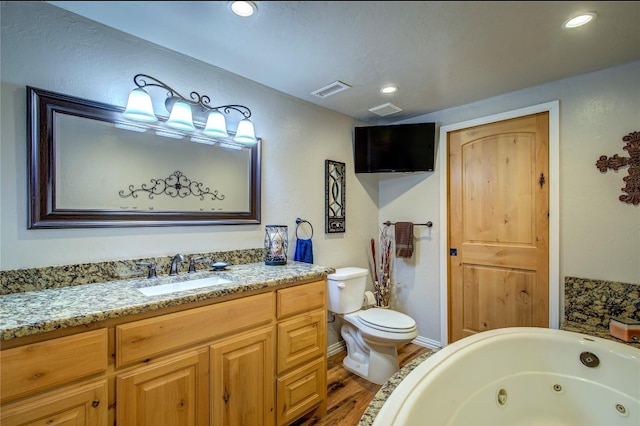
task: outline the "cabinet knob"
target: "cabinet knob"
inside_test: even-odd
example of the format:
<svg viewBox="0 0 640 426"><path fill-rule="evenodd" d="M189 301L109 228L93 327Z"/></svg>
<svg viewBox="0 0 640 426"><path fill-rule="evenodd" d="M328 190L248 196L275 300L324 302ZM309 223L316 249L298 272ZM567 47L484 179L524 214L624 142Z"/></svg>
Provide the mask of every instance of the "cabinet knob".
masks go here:
<svg viewBox="0 0 640 426"><path fill-rule="evenodd" d="M92 407L97 408L99 406L100 402L99 400L94 400L92 403Z"/></svg>

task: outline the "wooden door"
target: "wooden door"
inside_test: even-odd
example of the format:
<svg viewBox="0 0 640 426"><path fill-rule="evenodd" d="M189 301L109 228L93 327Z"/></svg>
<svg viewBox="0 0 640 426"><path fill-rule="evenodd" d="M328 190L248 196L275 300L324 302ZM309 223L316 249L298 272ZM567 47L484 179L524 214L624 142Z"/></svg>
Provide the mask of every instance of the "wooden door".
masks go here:
<svg viewBox="0 0 640 426"><path fill-rule="evenodd" d="M219 426L273 426L275 417L274 407L275 403L274 388L275 372L273 346L273 327L266 327L223 340L211 346L211 424Z"/></svg>
<svg viewBox="0 0 640 426"><path fill-rule="evenodd" d="M117 397L116 412L118 425L145 426L204 426L209 424L208 413L209 388L208 377L208 349L204 348L199 350L187 351L174 356L161 359L154 363L117 376Z"/></svg>
<svg viewBox="0 0 640 426"><path fill-rule="evenodd" d="M486 330L515 326L530 326L549 327L548 192L548 112L536 114L455 131L448 133L449 163L449 219L449 278L448 282L449 342Z"/></svg>

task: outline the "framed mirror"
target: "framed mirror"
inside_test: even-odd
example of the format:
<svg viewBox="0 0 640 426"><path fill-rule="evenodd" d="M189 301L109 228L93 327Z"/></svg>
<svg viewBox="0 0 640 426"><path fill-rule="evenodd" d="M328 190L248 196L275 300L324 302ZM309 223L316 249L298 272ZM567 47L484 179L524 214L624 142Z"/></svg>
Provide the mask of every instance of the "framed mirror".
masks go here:
<svg viewBox="0 0 640 426"><path fill-rule="evenodd" d="M184 135L179 140L161 124L133 124L121 117L124 108L34 88L27 87L29 156L29 229L50 228L121 227L260 224L260 182L261 140L251 146L244 147L223 141L201 140Z"/></svg>

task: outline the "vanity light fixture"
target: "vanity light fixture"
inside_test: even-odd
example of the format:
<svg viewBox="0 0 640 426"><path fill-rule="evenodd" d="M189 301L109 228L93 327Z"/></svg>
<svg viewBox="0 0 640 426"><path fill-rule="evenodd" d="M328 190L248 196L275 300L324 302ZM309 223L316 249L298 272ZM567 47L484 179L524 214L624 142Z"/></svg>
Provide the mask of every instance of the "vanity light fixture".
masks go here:
<svg viewBox="0 0 640 426"><path fill-rule="evenodd" d="M252 144L257 142L253 123L249 119L252 113L248 107L241 105L224 105L213 107L209 105L211 99L206 95L202 95L192 90L189 100L169 86L153 77L143 74L137 74L133 79L137 87L129 94L127 106L123 114L126 119L139 122L152 123L159 120L153 109L151 98L144 88L151 87L158 87L168 91L165 106L170 115L164 124L172 130L160 132L162 136L181 138L187 135L191 136L192 141L211 144L215 142L209 138L220 140L231 140L244 144ZM232 139L228 132L224 114L230 114L232 110L241 113L243 117L238 124L237 130ZM195 126L193 119L194 114L197 116L206 114L206 123L201 131Z"/></svg>
<svg viewBox="0 0 640 426"><path fill-rule="evenodd" d="M584 25L594 20L598 15L594 12L590 12L586 13L582 13L567 20L562 24L562 28L570 29L579 27Z"/></svg>

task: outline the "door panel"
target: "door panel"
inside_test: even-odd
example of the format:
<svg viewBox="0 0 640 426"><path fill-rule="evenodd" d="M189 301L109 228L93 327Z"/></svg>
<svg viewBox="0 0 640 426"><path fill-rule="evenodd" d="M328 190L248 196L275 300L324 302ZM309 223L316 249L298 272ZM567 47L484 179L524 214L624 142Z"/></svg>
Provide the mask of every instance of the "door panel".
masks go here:
<svg viewBox="0 0 640 426"><path fill-rule="evenodd" d="M483 330L514 326L533 326L548 327L548 177L548 112L537 114L460 130L448 133L449 163L449 230L448 234L451 253L449 260L449 343Z"/></svg>
<svg viewBox="0 0 640 426"><path fill-rule="evenodd" d="M464 324L463 335L470 335L482 331L511 326L513 323L522 326L533 326L533 314L531 297L535 280L535 272L518 270L513 269L476 266L471 265L464 268Z"/></svg>

